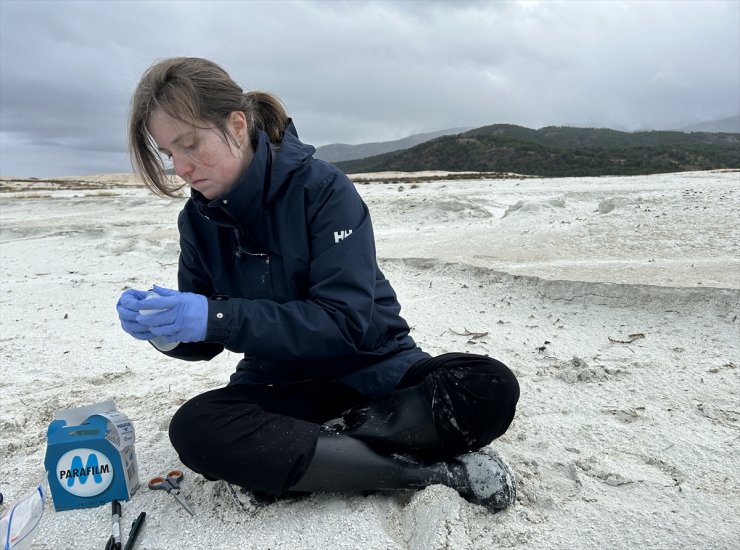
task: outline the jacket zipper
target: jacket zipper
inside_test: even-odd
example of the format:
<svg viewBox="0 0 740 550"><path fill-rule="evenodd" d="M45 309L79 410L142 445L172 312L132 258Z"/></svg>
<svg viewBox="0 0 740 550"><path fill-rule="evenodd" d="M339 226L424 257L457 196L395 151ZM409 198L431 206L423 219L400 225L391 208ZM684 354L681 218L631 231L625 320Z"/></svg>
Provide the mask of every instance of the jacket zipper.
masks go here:
<svg viewBox="0 0 740 550"><path fill-rule="evenodd" d="M269 265L270 261L269 255L265 253L259 253L251 252L242 246L242 242L248 240L244 234L237 220L225 207L221 206L222 211L231 219L234 225L234 234L236 239L237 247L235 251L235 255L240 258L245 254L251 256L264 257L266 265Z"/></svg>

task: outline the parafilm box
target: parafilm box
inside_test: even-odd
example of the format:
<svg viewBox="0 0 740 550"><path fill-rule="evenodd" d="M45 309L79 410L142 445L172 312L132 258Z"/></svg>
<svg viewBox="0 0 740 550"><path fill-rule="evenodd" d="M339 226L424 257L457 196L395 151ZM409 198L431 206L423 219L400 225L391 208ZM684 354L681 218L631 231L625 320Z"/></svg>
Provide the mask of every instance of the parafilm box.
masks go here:
<svg viewBox="0 0 740 550"><path fill-rule="evenodd" d="M126 415L116 410L115 405L111 400L95 405L56 411L47 431L47 448L45 462L50 490L56 511L96 507L114 500L128 500L139 488L138 466L135 453L135 437L133 424Z"/></svg>

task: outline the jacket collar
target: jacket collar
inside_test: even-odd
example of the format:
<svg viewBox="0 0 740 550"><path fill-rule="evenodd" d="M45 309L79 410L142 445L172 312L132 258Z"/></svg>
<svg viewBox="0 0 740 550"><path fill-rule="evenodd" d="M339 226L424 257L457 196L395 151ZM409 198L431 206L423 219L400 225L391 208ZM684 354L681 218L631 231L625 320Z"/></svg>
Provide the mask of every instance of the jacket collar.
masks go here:
<svg viewBox="0 0 740 550"><path fill-rule="evenodd" d="M191 190L191 198L205 217L219 223L231 225L242 224L249 225L259 218L262 208L270 203L276 198L280 191L290 180L292 174L309 160L315 151L315 147L302 143L299 139L292 119L286 128L280 147L271 146L267 134L258 128L253 158L237 184L227 193L211 201L205 198L196 190Z"/></svg>

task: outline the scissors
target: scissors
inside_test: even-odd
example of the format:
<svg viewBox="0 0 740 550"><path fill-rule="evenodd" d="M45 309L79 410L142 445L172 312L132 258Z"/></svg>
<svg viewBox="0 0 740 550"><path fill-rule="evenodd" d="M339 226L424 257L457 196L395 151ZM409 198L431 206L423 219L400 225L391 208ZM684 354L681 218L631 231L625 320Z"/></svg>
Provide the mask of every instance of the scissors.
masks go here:
<svg viewBox="0 0 740 550"><path fill-rule="evenodd" d="M172 470L167 473L166 477L158 476L149 480L148 487L153 490L165 490L174 497L177 501L190 515L194 516L194 512L184 499L180 494L180 487L179 483L183 480L184 476L183 472L179 470Z"/></svg>

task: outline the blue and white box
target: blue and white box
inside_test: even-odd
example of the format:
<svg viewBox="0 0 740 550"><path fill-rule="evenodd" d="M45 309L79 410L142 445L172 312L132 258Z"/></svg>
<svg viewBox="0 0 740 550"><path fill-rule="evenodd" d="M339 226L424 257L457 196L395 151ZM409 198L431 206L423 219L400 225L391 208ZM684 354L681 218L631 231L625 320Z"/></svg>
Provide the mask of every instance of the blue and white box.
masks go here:
<svg viewBox="0 0 740 550"><path fill-rule="evenodd" d="M129 500L139 487L138 465L136 460L134 426L126 415L116 410L113 400L78 408L55 411L53 420L48 427L45 464L50 490L56 511L96 507L115 500Z"/></svg>

